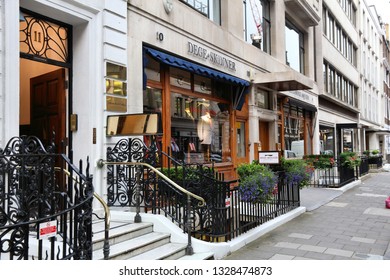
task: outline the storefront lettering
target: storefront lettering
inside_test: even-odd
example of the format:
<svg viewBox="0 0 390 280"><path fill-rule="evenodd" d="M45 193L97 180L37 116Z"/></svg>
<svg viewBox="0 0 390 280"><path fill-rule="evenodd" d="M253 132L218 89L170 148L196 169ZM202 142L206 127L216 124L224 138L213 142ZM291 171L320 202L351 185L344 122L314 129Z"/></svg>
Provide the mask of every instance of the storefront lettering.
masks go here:
<svg viewBox="0 0 390 280"><path fill-rule="evenodd" d="M220 66L227 69L231 71L236 71L236 66L235 62L223 56L211 51L208 51L206 48L202 47L190 42L188 42L188 53L193 55L199 58L210 61L212 64Z"/></svg>
<svg viewBox="0 0 390 280"><path fill-rule="evenodd" d="M313 101L312 97L308 94L302 91L298 90L299 91L291 91L290 93L299 97L304 101L310 102L314 102Z"/></svg>

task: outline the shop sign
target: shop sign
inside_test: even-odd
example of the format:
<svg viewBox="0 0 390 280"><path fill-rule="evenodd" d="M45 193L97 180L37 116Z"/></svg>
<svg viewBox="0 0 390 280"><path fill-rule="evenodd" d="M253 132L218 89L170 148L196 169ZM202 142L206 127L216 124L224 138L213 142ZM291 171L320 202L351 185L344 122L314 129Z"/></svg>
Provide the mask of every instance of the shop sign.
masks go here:
<svg viewBox="0 0 390 280"><path fill-rule="evenodd" d="M188 53L196 57L201 59L206 60L213 64L235 72L236 70L236 63L227 57L216 53L212 51L211 51L204 47L191 42L188 42Z"/></svg>
<svg viewBox="0 0 390 280"><path fill-rule="evenodd" d="M287 93L289 93L293 96L298 98L300 100L304 101L308 103L314 103L314 101L313 97L309 94L303 91L299 90L295 91L291 91Z"/></svg>
<svg viewBox="0 0 390 280"><path fill-rule="evenodd" d="M279 164L279 151L260 151L259 154L259 163L262 164Z"/></svg>

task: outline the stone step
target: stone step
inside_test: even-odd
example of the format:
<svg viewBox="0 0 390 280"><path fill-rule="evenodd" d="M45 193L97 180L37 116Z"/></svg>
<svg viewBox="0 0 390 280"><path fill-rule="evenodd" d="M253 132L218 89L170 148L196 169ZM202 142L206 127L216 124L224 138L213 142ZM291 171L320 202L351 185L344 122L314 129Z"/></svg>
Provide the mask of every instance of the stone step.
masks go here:
<svg viewBox="0 0 390 280"><path fill-rule="evenodd" d="M168 243L143 253L130 258L128 259L133 260L174 260L184 256L185 252L186 244L176 243Z"/></svg>
<svg viewBox="0 0 390 280"><path fill-rule="evenodd" d="M153 232L142 236L140 236L114 244L110 246L110 255L109 259L116 260L120 260L127 259L131 257L145 252L170 242L170 234L164 233ZM99 250L93 252L93 259L98 260L104 259L103 250Z"/></svg>
<svg viewBox="0 0 390 280"><path fill-rule="evenodd" d="M117 222L113 221L110 225L109 236L110 241L109 243L110 245L134 238L153 232L153 223L139 223ZM104 227L104 223L100 223L93 226L93 250L103 249L104 244L104 240L105 234Z"/></svg>
<svg viewBox="0 0 390 280"><path fill-rule="evenodd" d="M119 218L116 218L110 222L109 241L110 246L109 251L109 260L116 260L174 260L178 259L183 260L196 260L213 259L213 253L196 253L190 256L185 255L187 244L181 243L171 242L171 233L153 232L153 222L134 223L127 221L123 221ZM105 233L104 225L104 221L95 221L93 225L93 260L104 260L104 254L103 250Z"/></svg>

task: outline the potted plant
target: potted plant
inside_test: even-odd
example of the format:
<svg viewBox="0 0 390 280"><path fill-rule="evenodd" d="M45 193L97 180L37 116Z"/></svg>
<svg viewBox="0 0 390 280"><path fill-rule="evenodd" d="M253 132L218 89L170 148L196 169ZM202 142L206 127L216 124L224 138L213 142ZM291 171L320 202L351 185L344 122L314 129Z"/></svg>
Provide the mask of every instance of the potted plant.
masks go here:
<svg viewBox="0 0 390 280"><path fill-rule="evenodd" d="M242 164L238 166L237 171L238 176L240 181L239 186L239 193L242 201L246 202L255 203L268 203L272 200L277 186L278 178L276 174L267 166L258 164L257 162L253 162L250 164Z"/></svg>
<svg viewBox="0 0 390 280"><path fill-rule="evenodd" d="M325 154L314 154L312 155L305 155L303 158L306 162L307 165L314 168L315 169L328 169L333 167L335 163L335 161L333 155Z"/></svg>
<svg viewBox="0 0 390 280"><path fill-rule="evenodd" d="M379 154L379 150L375 149L376 150L372 150L372 152L371 152L373 156L377 157Z"/></svg>
<svg viewBox="0 0 390 280"><path fill-rule="evenodd" d="M346 167L350 169L354 169L359 166L360 166L361 162L361 160L359 156L354 152L342 152L344 153L340 153L340 155L341 165Z"/></svg>

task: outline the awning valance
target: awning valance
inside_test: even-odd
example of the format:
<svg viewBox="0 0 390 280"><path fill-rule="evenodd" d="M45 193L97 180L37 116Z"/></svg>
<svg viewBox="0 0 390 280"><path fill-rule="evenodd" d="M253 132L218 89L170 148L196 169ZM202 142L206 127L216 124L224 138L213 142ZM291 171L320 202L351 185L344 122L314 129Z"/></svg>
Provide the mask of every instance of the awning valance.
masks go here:
<svg viewBox="0 0 390 280"><path fill-rule="evenodd" d="M145 51L149 54L154 58L165 64L175 67L183 69L203 76L207 76L212 78L224 80L229 82L243 86L248 86L251 84L247 81L222 72L200 65L178 57L147 47L144 47Z"/></svg>
<svg viewBox="0 0 390 280"><path fill-rule="evenodd" d="M243 104L245 100L245 96L248 91L248 87L250 86L250 82L236 77L210 68L178 57L149 47L144 47L144 51L155 59L167 65L189 71L196 74L214 79L221 80L231 83L240 87L239 91L235 98L233 106L236 110L241 110Z"/></svg>

